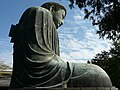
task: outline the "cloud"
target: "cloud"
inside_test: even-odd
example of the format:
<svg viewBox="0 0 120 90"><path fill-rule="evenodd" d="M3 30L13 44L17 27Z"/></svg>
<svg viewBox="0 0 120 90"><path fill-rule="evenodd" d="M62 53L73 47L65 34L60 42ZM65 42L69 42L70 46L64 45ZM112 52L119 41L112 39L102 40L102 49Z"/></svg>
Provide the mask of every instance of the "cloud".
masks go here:
<svg viewBox="0 0 120 90"><path fill-rule="evenodd" d="M0 62L3 62L8 65L12 66L12 46L9 41L8 39L2 38L0 40L0 49L1 47L0 52Z"/></svg>
<svg viewBox="0 0 120 90"><path fill-rule="evenodd" d="M8 52L0 52L0 62L3 62L8 65L12 67L12 54L9 50Z"/></svg>
<svg viewBox="0 0 120 90"><path fill-rule="evenodd" d="M61 57L66 61L78 62L85 63L89 60L93 58L96 54L101 52L103 50L109 50L109 49L111 45L109 40L105 40L99 39L99 37L100 36L96 35L96 30L98 30L98 27L93 27L90 21L88 20L83 20L83 11L81 11L77 9L73 10L75 11L70 10L72 11L68 12L68 15L65 21L65 23L61 28L60 27L58 31L59 33L60 43ZM12 44L10 44L8 39L1 38L0 41L0 61L4 61L6 63L11 65L12 67Z"/></svg>
<svg viewBox="0 0 120 90"><path fill-rule="evenodd" d="M100 36L96 35L96 31L98 30L98 27L93 27L90 21L88 20L83 20L83 15L82 11L78 10L76 10L73 15L73 18L71 18L71 16L68 17L66 23L66 25L60 28L59 31L60 42L61 56L63 59L73 61L77 61L86 62L88 60L92 59L96 54L102 52L100 51L106 50L106 51L110 49L111 44L109 40L105 40L99 39L99 37Z"/></svg>

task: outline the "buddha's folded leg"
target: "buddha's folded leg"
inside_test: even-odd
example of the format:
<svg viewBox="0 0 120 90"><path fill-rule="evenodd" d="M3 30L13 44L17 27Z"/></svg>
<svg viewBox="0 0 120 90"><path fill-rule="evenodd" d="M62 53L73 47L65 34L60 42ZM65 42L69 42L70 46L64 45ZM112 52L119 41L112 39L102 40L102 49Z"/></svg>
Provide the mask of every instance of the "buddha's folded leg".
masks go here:
<svg viewBox="0 0 120 90"><path fill-rule="evenodd" d="M71 78L68 83L68 87L112 87L112 85L111 81L109 77L103 69L96 65L90 64L75 63L72 63L73 69L72 77Z"/></svg>

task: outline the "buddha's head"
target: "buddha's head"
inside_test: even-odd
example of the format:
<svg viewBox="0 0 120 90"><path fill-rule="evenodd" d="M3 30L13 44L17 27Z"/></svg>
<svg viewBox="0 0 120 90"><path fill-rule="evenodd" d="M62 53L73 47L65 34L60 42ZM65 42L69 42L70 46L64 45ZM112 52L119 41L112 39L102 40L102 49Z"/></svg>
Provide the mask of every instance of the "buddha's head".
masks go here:
<svg viewBox="0 0 120 90"><path fill-rule="evenodd" d="M46 8L47 9L51 12L53 16L53 20L57 29L59 27L64 23L64 19L66 15L66 11L65 7L57 3L53 2L46 2L48 3L44 3L44 4L40 6Z"/></svg>

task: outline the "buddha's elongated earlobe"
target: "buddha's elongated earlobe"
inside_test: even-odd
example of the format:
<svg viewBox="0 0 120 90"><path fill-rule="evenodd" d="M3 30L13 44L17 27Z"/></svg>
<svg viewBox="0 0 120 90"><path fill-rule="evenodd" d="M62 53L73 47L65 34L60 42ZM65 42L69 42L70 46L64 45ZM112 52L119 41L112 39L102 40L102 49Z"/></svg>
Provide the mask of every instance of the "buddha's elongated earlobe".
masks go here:
<svg viewBox="0 0 120 90"><path fill-rule="evenodd" d="M50 12L53 13L55 12L55 9L54 11L55 7L53 4L50 8Z"/></svg>

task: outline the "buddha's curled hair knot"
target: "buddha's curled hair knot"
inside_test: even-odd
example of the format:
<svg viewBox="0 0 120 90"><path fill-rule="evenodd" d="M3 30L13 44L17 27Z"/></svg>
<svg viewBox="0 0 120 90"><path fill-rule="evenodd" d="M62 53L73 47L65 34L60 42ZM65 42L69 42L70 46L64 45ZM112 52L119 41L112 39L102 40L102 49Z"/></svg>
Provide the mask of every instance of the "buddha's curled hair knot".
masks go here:
<svg viewBox="0 0 120 90"><path fill-rule="evenodd" d="M45 8L49 10L50 10L51 7L54 7L54 10L57 11L61 9L65 10L65 17L66 15L66 11L65 7L57 3L53 2L46 2L48 3L44 3L44 4L40 6Z"/></svg>

